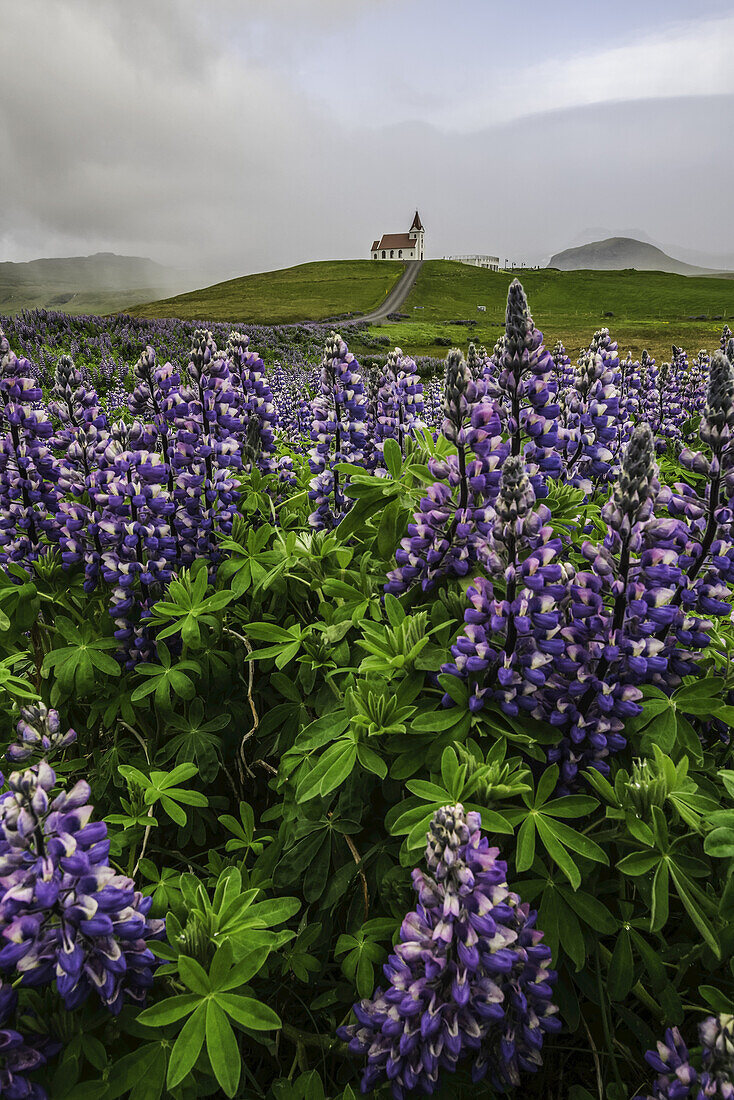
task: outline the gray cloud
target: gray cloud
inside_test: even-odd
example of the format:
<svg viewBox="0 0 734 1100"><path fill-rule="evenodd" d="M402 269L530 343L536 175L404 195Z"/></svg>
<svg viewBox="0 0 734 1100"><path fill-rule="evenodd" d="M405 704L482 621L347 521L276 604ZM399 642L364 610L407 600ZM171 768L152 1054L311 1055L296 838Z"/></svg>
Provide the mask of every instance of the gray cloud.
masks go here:
<svg viewBox="0 0 734 1100"><path fill-rule="evenodd" d="M528 259L543 258L564 247L588 225L640 225L655 239L719 253L734 250L727 205L734 153L728 137L734 117L734 97L725 95L596 105L531 116L471 133L453 133L419 122L369 129L337 122L325 105L284 75L262 48L243 58L242 34L234 50L214 15L234 19L244 6L233 2L201 5L192 0L100 0L26 0L2 8L0 24L5 59L0 74L0 260L104 250L140 254L197 272L197 282L319 258L364 255L374 234L401 228L417 204L426 223L429 255L475 250ZM334 0L267 0L267 19L348 20L367 3L339 4ZM368 79L346 57L334 58L334 98L339 98L339 80ZM266 8L266 0L251 0L247 16Z"/></svg>

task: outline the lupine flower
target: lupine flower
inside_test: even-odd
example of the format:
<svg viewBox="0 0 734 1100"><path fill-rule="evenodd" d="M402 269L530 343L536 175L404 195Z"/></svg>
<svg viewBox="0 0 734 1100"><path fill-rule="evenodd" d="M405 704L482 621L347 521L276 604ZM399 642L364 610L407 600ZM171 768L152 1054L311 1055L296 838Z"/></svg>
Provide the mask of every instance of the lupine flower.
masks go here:
<svg viewBox="0 0 734 1100"><path fill-rule="evenodd" d="M505 712L514 716L523 710L544 718L542 686L553 669L553 658L563 653L564 645L559 634L568 597L567 584L574 570L559 560L561 543L547 523L551 516L546 506L536 503L535 493L521 456L509 456L503 465L500 488L488 534L487 571L491 577L503 577L503 591L497 594L491 579L479 576L468 589L464 632L452 647L453 662L443 666L442 671L468 679L471 687L470 708L476 712L492 699L498 701Z"/></svg>
<svg viewBox="0 0 734 1100"><path fill-rule="evenodd" d="M553 348L551 355L553 363L553 372L556 380L559 397L561 393L573 385L574 375L574 370L572 364L565 347L561 341L557 341Z"/></svg>
<svg viewBox="0 0 734 1100"><path fill-rule="evenodd" d="M486 504L491 494L492 478L487 476L492 464L477 456L483 448L490 450L489 440L500 442L501 425L496 403L484 400L484 382L474 382L461 352L455 348L447 356L442 429L444 436L456 447L456 454L441 460L431 457L428 468L437 481L428 488L396 554L396 568L389 573L385 591L397 594L418 583L424 591L430 590L444 577L465 576L483 553L486 545Z"/></svg>
<svg viewBox="0 0 734 1100"><path fill-rule="evenodd" d="M239 399L239 409L244 428L243 463L246 468L256 465L264 473L270 473L275 469L274 456L275 449L274 430L279 422L270 385L265 374L263 360L249 348L249 336L233 331L229 337L226 348L227 357L232 367L233 384Z"/></svg>
<svg viewBox="0 0 734 1100"><path fill-rule="evenodd" d="M175 522L181 565L188 566L198 557L205 557L214 566L219 556L215 536L230 533L235 506L239 496L233 472L242 467L241 444L242 421L238 411L238 400L227 358L216 358L216 345L210 331L196 330L181 395L182 405L174 412L173 423L177 433L172 459L175 475Z"/></svg>
<svg viewBox="0 0 734 1100"><path fill-rule="evenodd" d="M168 475L167 465L157 453L146 450L143 445L143 427L138 421L129 426L120 421L112 427L109 442L100 458L99 482L94 494L94 502L101 514L98 527L102 552L101 573L106 583L112 586L110 612L115 622L115 634L125 654L125 665L130 668L142 657L150 656L152 643L141 621L146 612L171 578L175 549L170 520L175 506L165 488Z"/></svg>
<svg viewBox="0 0 734 1100"><path fill-rule="evenodd" d="M669 604L676 615L662 625L658 636L665 641L671 633L679 644L671 649L671 665L680 676L692 672L694 666L680 657L682 647L703 648L708 644L709 615L730 615L729 585L734 577L734 365L718 350L711 359L706 400L700 426L700 436L710 454L683 449L679 455L680 464L707 478L703 496L686 483L678 483L662 494L671 517L654 528L665 548L676 547L680 574Z"/></svg>
<svg viewBox="0 0 734 1100"><path fill-rule="evenodd" d="M657 1049L646 1053L646 1060L658 1074L653 1093L648 1096L649 1100L734 1100L734 1016L724 1014L708 1017L699 1024L699 1037L701 1045L701 1069L694 1068L688 1049L677 1027L666 1030L664 1041L657 1043Z"/></svg>
<svg viewBox="0 0 734 1100"><path fill-rule="evenodd" d="M346 485L343 476L333 467L342 462L363 463L368 443L366 425L368 407L358 363L340 336L334 332L326 344L319 383L319 392L311 404L312 420L311 438L314 444L309 453L309 465L313 475L310 485L309 498L316 506L309 518L310 525L318 529L335 527L353 503L345 494Z"/></svg>
<svg viewBox="0 0 734 1100"><path fill-rule="evenodd" d="M60 716L56 710L48 708L41 702L21 708L19 721L16 726L18 739L8 747L6 754L8 759L15 763L23 762L35 755L40 756L47 760L73 743L77 736L72 728L62 734Z"/></svg>
<svg viewBox="0 0 734 1100"><path fill-rule="evenodd" d="M29 1080L27 1076L46 1063L47 1058L41 1044L30 1041L16 1030L5 1026L6 1012L0 1014L0 1096L13 1100L48 1100L48 1094L40 1085Z"/></svg>
<svg viewBox="0 0 734 1100"><path fill-rule="evenodd" d="M75 434L74 430L86 425L93 424L95 428L103 428L106 423L106 417L99 405L98 398L94 388L86 388L83 383L82 375L77 369L70 355L62 355L59 360L56 369L48 410L51 417L59 421L61 428L54 436L53 445L61 447L68 444Z"/></svg>
<svg viewBox="0 0 734 1100"><path fill-rule="evenodd" d="M641 405L641 393L643 382L643 365L638 361L632 359L630 352L625 359L619 361L619 373L620 377L619 396L620 413L622 422L620 434L622 441L626 443L639 416Z"/></svg>
<svg viewBox="0 0 734 1100"><path fill-rule="evenodd" d="M0 971L18 980L21 987L54 983L67 1009L77 1008L94 992L111 1012L119 1013L126 997L141 1004L151 983L155 962L146 940L163 934L163 922L147 918L152 900L135 891L133 881L117 874L108 864L109 845L104 822L93 822L89 784L80 780L72 789L53 795L57 777L45 760L26 771L10 775L7 794L0 796L0 923L4 945L0 949Z"/></svg>
<svg viewBox="0 0 734 1100"><path fill-rule="evenodd" d="M589 492L595 483L603 483L611 478L618 440L619 394L615 372L618 361L606 345L608 330L601 330L596 336L589 351L580 356L573 388L564 394L564 424L558 428L558 444L565 449L565 477L568 482ZM606 358L600 353L599 348L605 350Z"/></svg>
<svg viewBox="0 0 734 1100"><path fill-rule="evenodd" d="M415 362L403 354L402 350L397 347L388 355L377 394L375 433L378 445L388 438L395 439L403 453L407 436L419 422L423 412L423 385L415 372Z"/></svg>
<svg viewBox="0 0 734 1100"><path fill-rule="evenodd" d="M490 358L486 350L482 345L478 349L472 341L468 346L467 355L467 365L473 379L479 381L485 379L485 373L490 368Z"/></svg>
<svg viewBox="0 0 734 1100"><path fill-rule="evenodd" d="M10 349L7 339L0 329L0 474L0 560L21 562L34 560L42 553L45 540L54 537L57 495L54 483L55 475L53 455L47 444L53 432L51 421L36 407L43 396L27 359L18 359Z"/></svg>
<svg viewBox="0 0 734 1100"><path fill-rule="evenodd" d="M580 766L592 765L607 772L609 755L621 749L625 743L622 731L626 719L639 713L639 684L654 678L668 667L661 642L654 636L657 623L671 621L666 604L672 592L664 587L650 588L643 582L645 565L655 566L662 558L654 554L645 557L645 535L658 489L652 433L647 425L637 426L624 452L615 487L601 514L609 532L602 545L585 542L581 551L591 566L588 572L578 572L570 585L570 601L566 623L559 633L565 644L564 654L555 661L555 673L547 693L552 704L546 720L564 730L563 742L549 752L549 759L561 763L561 782L565 785L573 781Z"/></svg>
<svg viewBox="0 0 734 1100"><path fill-rule="evenodd" d="M476 1083L486 1077L501 1092L520 1083L522 1072L535 1072L540 1065L544 1035L561 1027L551 996L556 974L550 968L550 951L535 926L536 915L506 885L507 866L481 833L481 817L456 805L437 810L427 836L426 861L429 873L414 869L412 877L419 904L402 922L399 942L384 968L387 986L353 1007L357 1023L339 1029L337 1034L349 1042L349 1050L368 1059L361 1084L364 1093L389 1080L393 1097L400 1100L414 1090L432 1094L443 1071L453 1072L460 1063L466 1063Z"/></svg>
<svg viewBox="0 0 734 1100"><path fill-rule="evenodd" d="M504 338L495 350L497 356L497 376L487 380L487 396L497 401L509 439L509 453L524 456L526 463L538 465L538 475L531 472L537 497L546 495L545 478L559 476L561 469L561 456L557 448L557 420L559 409L556 401L557 385L552 357L543 344L541 332L535 328L524 290L516 278L510 285L508 292Z"/></svg>

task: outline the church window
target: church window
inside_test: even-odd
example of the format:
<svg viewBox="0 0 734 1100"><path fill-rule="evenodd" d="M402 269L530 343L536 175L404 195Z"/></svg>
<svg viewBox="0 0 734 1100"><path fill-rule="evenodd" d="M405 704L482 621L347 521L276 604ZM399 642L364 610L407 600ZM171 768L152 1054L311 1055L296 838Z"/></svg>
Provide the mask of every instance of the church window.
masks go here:
<svg viewBox="0 0 734 1100"><path fill-rule="evenodd" d="M382 252L382 258L385 259L386 257L386 252L384 249Z"/></svg>
<svg viewBox="0 0 734 1100"><path fill-rule="evenodd" d="M402 258L403 253L402 249L400 249L398 254L398 258Z"/></svg>

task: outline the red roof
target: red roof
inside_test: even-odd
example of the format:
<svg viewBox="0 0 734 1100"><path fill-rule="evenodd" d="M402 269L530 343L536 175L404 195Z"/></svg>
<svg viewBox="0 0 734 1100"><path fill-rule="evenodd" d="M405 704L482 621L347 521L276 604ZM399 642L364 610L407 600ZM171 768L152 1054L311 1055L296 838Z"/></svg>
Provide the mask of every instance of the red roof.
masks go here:
<svg viewBox="0 0 734 1100"><path fill-rule="evenodd" d="M382 238L377 246L378 249L406 249L416 248L416 240L410 237L409 233L395 233L391 234L383 234ZM375 247L373 244L373 251Z"/></svg>
<svg viewBox="0 0 734 1100"><path fill-rule="evenodd" d="M424 228L421 222L418 210L416 210L412 225L410 226L411 230L423 230Z"/></svg>
<svg viewBox="0 0 734 1100"><path fill-rule="evenodd" d="M379 240L375 240L372 245L371 250L372 251L376 251L379 247Z"/></svg>

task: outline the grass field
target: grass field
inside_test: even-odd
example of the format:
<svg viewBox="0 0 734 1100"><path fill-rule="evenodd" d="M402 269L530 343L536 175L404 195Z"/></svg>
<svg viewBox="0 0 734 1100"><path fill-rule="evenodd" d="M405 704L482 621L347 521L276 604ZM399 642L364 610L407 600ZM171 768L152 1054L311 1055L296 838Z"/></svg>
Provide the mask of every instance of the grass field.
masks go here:
<svg viewBox="0 0 734 1100"><path fill-rule="evenodd" d="M308 263L285 269L242 277L217 284L207 288L135 307L129 311L137 316L259 323L288 323L306 320L319 320L352 312L366 312L380 304L404 269L405 264L392 261L341 260Z"/></svg>
<svg viewBox="0 0 734 1100"><path fill-rule="evenodd" d="M0 314L15 315L23 310L38 309L58 310L73 315L89 314L100 315L125 311L143 297L162 292L152 287L140 287L128 291L96 290L91 288L69 289L66 283L30 282L20 285L15 281L5 281L0 272Z"/></svg>
<svg viewBox="0 0 734 1100"><path fill-rule="evenodd" d="M596 329L607 325L625 355L628 349L637 358L645 347L660 361L669 357L672 342L683 345L692 356L702 347L715 348L724 321L734 319L734 280L631 270L560 272L549 269L518 273L527 291L534 319L549 345L561 338L573 357L585 346ZM130 310L140 316L259 323L282 323L322 319L351 312L366 312L381 302L405 265L387 261L354 260L317 262L228 281ZM465 347L470 339L491 349L503 329L507 288L513 276L446 261L426 261L402 311L410 320L377 324L372 330L413 355L446 355L446 341ZM476 321L474 326L451 325L447 322L464 319ZM370 350L358 339L352 340L355 352Z"/></svg>
<svg viewBox="0 0 734 1100"><path fill-rule="evenodd" d="M660 360L669 356L672 341L682 345L692 354L702 347L715 347L725 319L734 319L734 284L733 280L639 271L591 271L565 272L543 270L518 273L527 292L535 322L543 332L548 345L561 338L572 355L587 345L594 330L607 325L624 355L628 349L637 357L645 347ZM424 265L402 311L412 316L410 321L373 326L373 332L388 336L413 354L445 354L445 349L436 343L436 338L453 339L460 346L470 338L491 348L502 332L507 290L513 276L446 261L429 261ZM445 324L446 320L471 319L478 323L470 328ZM486 305L486 313L478 311L477 305ZM705 314L707 321L690 319Z"/></svg>

